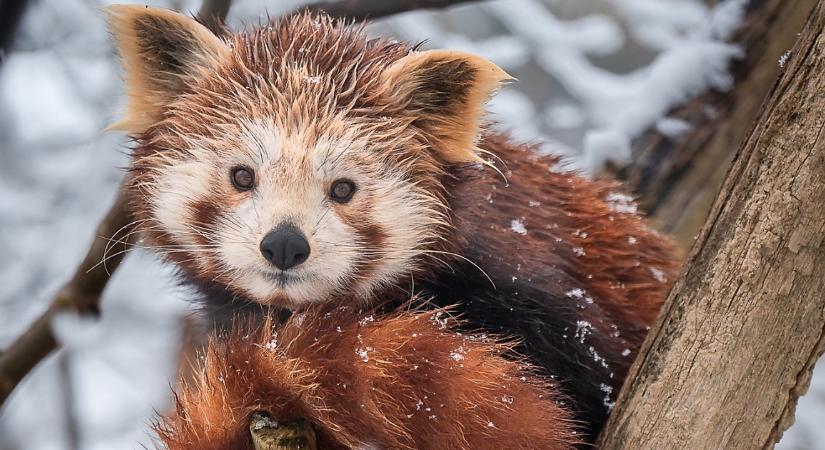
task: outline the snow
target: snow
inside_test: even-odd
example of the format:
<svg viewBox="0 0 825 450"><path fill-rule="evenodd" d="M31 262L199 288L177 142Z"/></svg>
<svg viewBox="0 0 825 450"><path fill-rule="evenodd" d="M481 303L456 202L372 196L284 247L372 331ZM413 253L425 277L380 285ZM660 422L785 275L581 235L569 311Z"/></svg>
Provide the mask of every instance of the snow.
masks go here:
<svg viewBox="0 0 825 450"><path fill-rule="evenodd" d="M779 57L778 63L780 68L784 68L787 63L792 55L792 52L793 51L789 50Z"/></svg>
<svg viewBox="0 0 825 450"><path fill-rule="evenodd" d="M656 130L665 136L674 139L679 137L691 131L692 127L689 123L681 119L669 117L663 117L656 122Z"/></svg>
<svg viewBox="0 0 825 450"><path fill-rule="evenodd" d="M356 355L364 362L369 362L369 352L373 350L370 346L365 348L359 348L355 350Z"/></svg>
<svg viewBox="0 0 825 450"><path fill-rule="evenodd" d="M518 234L524 235L528 234L524 224L522 220L518 219L513 219L511 222L510 230Z"/></svg>
<svg viewBox="0 0 825 450"><path fill-rule="evenodd" d="M577 323L577 327L574 336L574 338L578 340L583 344L588 334L592 333L592 325L590 322L583 320L579 320Z"/></svg>
<svg viewBox="0 0 825 450"><path fill-rule="evenodd" d="M667 281L667 279L663 271L659 269L651 267L650 270L651 274L657 282L663 283Z"/></svg>
<svg viewBox="0 0 825 450"><path fill-rule="evenodd" d="M270 340L270 341L265 344L265 348L270 351L274 351L276 350L278 346L277 333L273 331L273 334Z"/></svg>
<svg viewBox="0 0 825 450"><path fill-rule="evenodd" d="M690 125L669 115L672 108L708 90L730 89L729 63L742 53L727 41L741 21L745 0L719 1L709 8L702 0L496 0L460 6L441 13L417 12L394 17L369 26L369 32L411 41L426 40L425 48L452 48L480 54L493 60L516 78L489 105L493 118L518 139L540 142L542 151L566 158L554 170L579 169L595 175L606 161L625 161L636 138L651 127L671 140L688 133ZM124 101L119 71L98 6L108 2L79 0L31 2L14 50L5 56L0 70L0 350L7 345L37 317L83 257L97 223L110 204L127 162L127 141L124 136L100 131L114 120ZM174 382L182 319L191 312L187 292L176 286L170 271L144 252L129 255L105 292L100 319L61 315L52 324L64 349L49 357L26 379L0 414L0 448L66 449L65 423L74 422L80 433L82 450L154 448L148 426L155 413L171 407L170 387ZM818 366L809 394L800 400L796 422L777 448L783 450L816 449L825 439L825 365ZM299 0L234 0L229 20L233 27L256 22L266 12L273 16L305 3ZM618 213L637 211L633 198L617 192L605 200ZM521 217L511 221L509 230L522 235L528 231ZM175 0L186 11L198 10L199 0ZM74 402L66 407L61 401L66 386L72 387ZM446 329L449 317L439 312L433 322ZM568 297L593 301L582 291L570 290ZM38 432L43 422L57 424L53 433ZM370 347L363 346L355 356L368 362ZM149 5L170 5L172 0L151 0ZM590 348L592 358L606 366L607 362ZM306 83L320 82L318 76L309 76ZM581 257L585 251L577 246L573 251ZM786 65L790 52L778 64Z"/></svg>
<svg viewBox="0 0 825 450"><path fill-rule="evenodd" d="M635 203L635 199L631 196L623 193L613 192L614 193L609 193L605 200L613 211L620 213L625 213L632 214L637 212L637 206Z"/></svg>
<svg viewBox="0 0 825 450"><path fill-rule="evenodd" d="M613 392L613 388L607 384L601 383L600 385L600 389L605 395L603 402L603 404L609 412L615 406L615 402L611 401L611 396Z"/></svg>

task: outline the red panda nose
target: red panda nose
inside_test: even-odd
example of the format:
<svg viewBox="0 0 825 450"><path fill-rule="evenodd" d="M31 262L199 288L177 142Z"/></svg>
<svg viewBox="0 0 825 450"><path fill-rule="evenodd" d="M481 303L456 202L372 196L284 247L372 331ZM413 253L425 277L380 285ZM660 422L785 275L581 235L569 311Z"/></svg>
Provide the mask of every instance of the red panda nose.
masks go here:
<svg viewBox="0 0 825 450"><path fill-rule="evenodd" d="M265 258L279 269L286 270L299 265L308 259L310 252L310 246L302 232L293 225L289 224L282 224L268 233L263 239L260 244L260 251Z"/></svg>

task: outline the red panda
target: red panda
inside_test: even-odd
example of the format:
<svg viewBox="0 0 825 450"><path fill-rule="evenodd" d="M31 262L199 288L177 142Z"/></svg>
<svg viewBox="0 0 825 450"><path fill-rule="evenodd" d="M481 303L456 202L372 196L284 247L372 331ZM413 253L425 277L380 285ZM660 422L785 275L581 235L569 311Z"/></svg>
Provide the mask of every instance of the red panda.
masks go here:
<svg viewBox="0 0 825 450"><path fill-rule="evenodd" d="M241 33L216 36L194 20L169 11L132 6L111 7L109 20L124 64L128 101L125 117L115 125L136 138L127 186L143 241L179 268L184 280L201 291L205 311L220 325L236 314L270 308L296 310L346 298L354 308L382 306L387 312L416 296L438 307L453 305L469 330L486 330L520 340L514 351L557 380L576 419L587 424L586 438L593 439L604 422L629 367L678 270L672 241L648 229L629 198L610 181L594 181L557 169L557 161L489 129L483 120L485 102L508 76L484 58L453 51L423 51L404 43L367 37L361 27L302 12Z"/></svg>
<svg viewBox="0 0 825 450"><path fill-rule="evenodd" d="M229 336L213 338L196 382L180 390L176 412L169 414L155 427L166 450L253 450L250 434L250 417L261 410L280 422L303 420L313 424L320 449L544 449L572 449L577 442L569 412L561 406L553 387L523 364L501 356L511 345L477 335L453 333L448 311L406 311L383 317L365 316L348 307L328 308L321 306L293 315L283 326L236 327Z"/></svg>

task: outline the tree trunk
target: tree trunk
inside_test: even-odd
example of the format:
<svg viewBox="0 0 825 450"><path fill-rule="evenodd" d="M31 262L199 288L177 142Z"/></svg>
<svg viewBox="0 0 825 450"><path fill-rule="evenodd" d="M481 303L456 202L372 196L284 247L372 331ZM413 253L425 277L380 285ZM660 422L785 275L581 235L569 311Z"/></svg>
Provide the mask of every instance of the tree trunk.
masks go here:
<svg viewBox="0 0 825 450"><path fill-rule="evenodd" d="M772 448L792 421L797 398L806 391L814 364L825 345L825 140L825 0L820 0L809 20L778 83L774 87L755 126L736 158L694 249L684 276L674 287L632 370L602 437L602 449L743 449Z"/></svg>
<svg viewBox="0 0 825 450"><path fill-rule="evenodd" d="M817 0L754 0L749 3L747 19L732 40L742 46L746 56L735 64L732 71L735 81L733 90L727 93L711 92L697 98L671 114L693 125L693 130L685 135L675 139L668 138L655 131L649 132L635 143L633 162L618 173L619 177L625 179L631 189L639 195L641 205L654 219L662 230L673 235L685 250L689 249L704 222L713 200L717 194L737 148L751 130L763 101L781 70L779 60L796 42L798 34Z"/></svg>

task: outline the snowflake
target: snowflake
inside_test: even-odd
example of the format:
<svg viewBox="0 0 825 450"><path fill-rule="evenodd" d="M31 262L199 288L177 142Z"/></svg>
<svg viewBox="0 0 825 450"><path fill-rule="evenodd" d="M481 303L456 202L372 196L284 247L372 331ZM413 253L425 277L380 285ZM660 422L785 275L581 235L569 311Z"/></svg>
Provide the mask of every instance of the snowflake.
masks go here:
<svg viewBox="0 0 825 450"><path fill-rule="evenodd" d="M519 234L523 235L527 234L527 231L524 224L521 220L517 219L513 219L511 222L511 230L516 233Z"/></svg>

